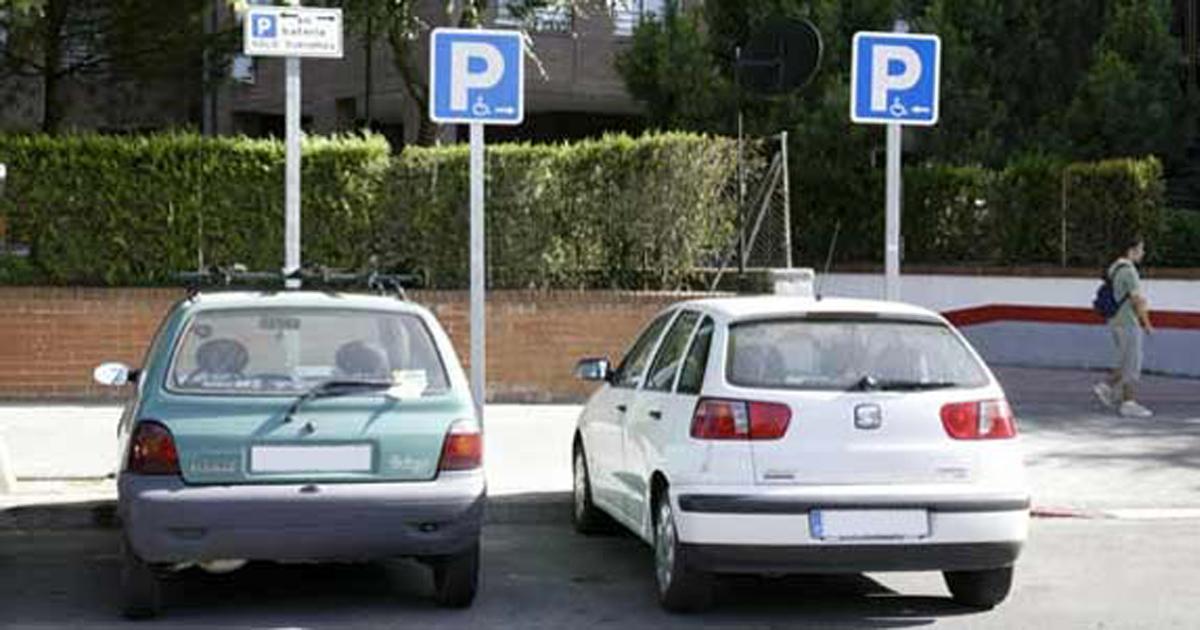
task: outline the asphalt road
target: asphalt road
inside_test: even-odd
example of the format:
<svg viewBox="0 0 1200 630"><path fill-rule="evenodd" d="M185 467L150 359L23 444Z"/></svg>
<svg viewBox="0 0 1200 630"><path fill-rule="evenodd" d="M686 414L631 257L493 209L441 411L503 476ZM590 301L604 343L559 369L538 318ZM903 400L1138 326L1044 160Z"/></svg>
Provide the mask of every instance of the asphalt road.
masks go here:
<svg viewBox="0 0 1200 630"><path fill-rule="evenodd" d="M1018 565L1015 589L1009 600L992 611L979 612L952 604L937 573L722 579L716 609L699 615L675 617L660 610L653 596L650 553L637 539L619 534L584 539L564 524L491 526L485 531L483 588L473 608L465 611L444 611L433 606L427 570L414 563L399 561L385 565L252 565L228 576L185 574L168 585L166 617L147 626L291 628L667 628L724 627L728 628L809 627L898 628L933 626L952 628L1197 628L1196 602L1200 602L1200 520L1139 521L1066 519L1035 521L1029 544ZM32 532L0 531L0 628L129 626L115 612L119 564L114 530L81 529Z"/></svg>

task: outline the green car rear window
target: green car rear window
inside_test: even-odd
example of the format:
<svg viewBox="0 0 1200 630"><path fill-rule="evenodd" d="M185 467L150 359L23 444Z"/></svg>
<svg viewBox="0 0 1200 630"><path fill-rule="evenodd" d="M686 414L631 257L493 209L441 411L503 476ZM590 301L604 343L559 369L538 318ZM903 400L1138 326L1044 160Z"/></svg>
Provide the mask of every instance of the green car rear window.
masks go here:
<svg viewBox="0 0 1200 630"><path fill-rule="evenodd" d="M418 316L400 313L346 309L299 309L278 308L210 310L195 314L174 350L167 382L170 390L191 393L268 394L295 395L327 380L386 382L417 396L446 392L448 382L442 359L425 323Z"/></svg>

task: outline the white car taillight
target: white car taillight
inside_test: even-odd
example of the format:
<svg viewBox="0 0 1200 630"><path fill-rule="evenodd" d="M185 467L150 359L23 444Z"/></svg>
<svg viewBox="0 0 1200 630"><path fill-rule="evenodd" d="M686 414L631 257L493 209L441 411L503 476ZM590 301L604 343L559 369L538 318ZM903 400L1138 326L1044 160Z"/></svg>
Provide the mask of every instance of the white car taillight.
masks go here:
<svg viewBox="0 0 1200 630"><path fill-rule="evenodd" d="M1004 399L998 400L977 401L947 404L941 408L941 417L944 428L950 437L963 440L980 439L1003 439L1012 438L1017 435L1017 427L1011 408Z"/></svg>
<svg viewBox="0 0 1200 630"><path fill-rule="evenodd" d="M699 401L695 410L691 427L691 437L704 440L773 440L781 438L786 432L790 423L791 411L786 404L705 398Z"/></svg>

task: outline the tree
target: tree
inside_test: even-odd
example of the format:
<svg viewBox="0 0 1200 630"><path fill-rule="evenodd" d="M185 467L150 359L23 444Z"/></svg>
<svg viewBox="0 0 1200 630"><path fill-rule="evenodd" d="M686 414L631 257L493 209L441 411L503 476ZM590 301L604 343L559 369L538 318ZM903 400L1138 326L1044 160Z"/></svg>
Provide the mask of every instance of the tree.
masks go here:
<svg viewBox="0 0 1200 630"><path fill-rule="evenodd" d="M213 41L204 34L203 18L210 0L174 0L168 3L157 0L8 0L0 6L0 27L8 37L0 55L0 71L4 76L39 79L43 88L43 131L53 133L59 131L65 115L65 104L61 89L66 81L112 81L120 79L142 79L180 76L180 67L199 68L206 48Z"/></svg>
<svg viewBox="0 0 1200 630"><path fill-rule="evenodd" d="M631 94L645 105L647 117L652 125L664 128L710 131L729 128L728 119L723 125L717 122L723 117L728 118L733 110L734 88L729 78L722 73L710 54L712 43L705 29L704 13L702 7L680 12L672 1L661 18L648 21L636 28L631 47L618 56L616 66Z"/></svg>
<svg viewBox="0 0 1200 630"><path fill-rule="evenodd" d="M386 41L391 51L393 64L401 78L406 91L422 116L416 139L418 145L432 145L436 139L438 126L427 117L429 92L428 79L423 72L428 60L420 55L418 45L423 41L427 42L431 29L441 26L476 27L482 24L489 6L489 0L445 0L439 9L430 8L435 4L418 0L341 0L350 29L371 45L378 41ZM574 6L574 0L520 0L508 3L509 9L516 15L551 6Z"/></svg>
<svg viewBox="0 0 1200 630"><path fill-rule="evenodd" d="M1178 45L1168 32L1170 8L1166 2L1159 0L1116 0L1110 8L1106 29L1097 47L1098 53L1066 113L1067 126L1075 158L1096 159L1117 155L1137 155L1158 154L1168 158L1177 157L1184 145L1191 137L1194 122L1187 114L1189 106L1178 80Z"/></svg>
<svg viewBox="0 0 1200 630"><path fill-rule="evenodd" d="M943 41L943 52L941 122L929 132L928 152L952 161L999 166L1015 154L1044 151L1065 152L1067 141L1062 130L1065 110L1092 61L1095 44L1103 28L1106 0L933 0L916 22L920 31L938 33Z"/></svg>

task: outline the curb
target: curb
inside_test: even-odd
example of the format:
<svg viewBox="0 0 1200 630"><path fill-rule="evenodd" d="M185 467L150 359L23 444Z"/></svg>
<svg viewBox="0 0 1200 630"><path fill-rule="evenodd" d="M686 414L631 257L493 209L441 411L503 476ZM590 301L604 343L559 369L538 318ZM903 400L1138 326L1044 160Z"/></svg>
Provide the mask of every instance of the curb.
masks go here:
<svg viewBox="0 0 1200 630"><path fill-rule="evenodd" d="M0 532L11 531L64 531L93 529L106 530L119 528L119 522L116 516L116 503L112 500L97 500L65 504L20 506L0 510ZM484 519L484 525L526 525L569 524L571 515L571 494L567 492L554 492L488 497Z"/></svg>
<svg viewBox="0 0 1200 630"><path fill-rule="evenodd" d="M120 528L115 512L116 506L114 500L95 500L65 504L20 506L0 510L0 532L13 531L39 531L106 530ZM488 497L484 519L484 525L569 525L571 518L572 497L570 492L551 492L493 496ZM1088 510L1064 507L1035 507L1030 510L1031 518L1041 520L1066 519L1102 520L1149 520L1200 519L1200 508Z"/></svg>
<svg viewBox="0 0 1200 630"><path fill-rule="evenodd" d="M1030 511L1030 517L1037 519L1090 519L1107 518L1107 515L1102 512L1098 512L1072 508L1054 507L1033 507Z"/></svg>

